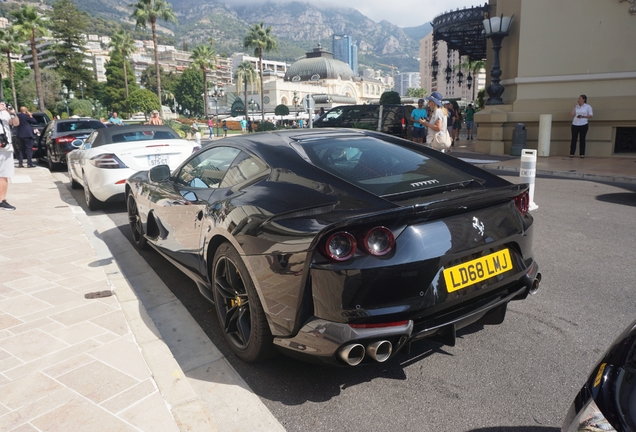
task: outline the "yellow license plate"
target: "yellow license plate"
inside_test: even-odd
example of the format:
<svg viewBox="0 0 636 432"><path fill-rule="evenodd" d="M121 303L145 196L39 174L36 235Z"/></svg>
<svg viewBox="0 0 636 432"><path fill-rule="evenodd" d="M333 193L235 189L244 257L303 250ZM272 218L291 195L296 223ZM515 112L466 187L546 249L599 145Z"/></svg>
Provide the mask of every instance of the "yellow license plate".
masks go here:
<svg viewBox="0 0 636 432"><path fill-rule="evenodd" d="M510 270L513 268L511 257L508 248L500 251L481 257L459 265L448 268L443 271L448 293L462 289Z"/></svg>

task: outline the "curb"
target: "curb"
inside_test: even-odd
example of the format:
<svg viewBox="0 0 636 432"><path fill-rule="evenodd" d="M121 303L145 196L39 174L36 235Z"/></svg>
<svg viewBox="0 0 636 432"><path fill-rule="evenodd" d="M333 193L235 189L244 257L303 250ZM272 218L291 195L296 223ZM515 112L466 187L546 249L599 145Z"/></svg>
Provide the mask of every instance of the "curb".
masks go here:
<svg viewBox="0 0 636 432"><path fill-rule="evenodd" d="M562 171L554 170L536 169L536 175L541 175L566 178L607 182L611 183L636 184L636 177L618 176L611 176L607 175L583 173L575 171ZM496 163L490 164L476 164L475 166L488 170L501 171L512 173L519 173L521 168L504 165L496 165Z"/></svg>

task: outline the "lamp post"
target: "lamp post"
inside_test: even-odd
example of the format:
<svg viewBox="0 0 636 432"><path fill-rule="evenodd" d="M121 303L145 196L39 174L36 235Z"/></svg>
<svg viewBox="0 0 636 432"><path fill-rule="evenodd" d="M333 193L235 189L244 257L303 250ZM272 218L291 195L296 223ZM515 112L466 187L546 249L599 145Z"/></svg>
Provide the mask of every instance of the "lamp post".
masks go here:
<svg viewBox="0 0 636 432"><path fill-rule="evenodd" d="M214 101L215 105L216 115L217 133L217 137L220 137L219 118L218 111L219 99L224 97L225 93L223 88L218 86L215 82L213 89L208 91L208 96Z"/></svg>
<svg viewBox="0 0 636 432"><path fill-rule="evenodd" d="M463 78L464 74L460 70L457 74L457 82L459 87L461 87L463 82Z"/></svg>
<svg viewBox="0 0 636 432"><path fill-rule="evenodd" d="M449 63L447 66L444 71L445 73L445 78L447 83L451 83L450 82L452 78L452 70Z"/></svg>
<svg viewBox="0 0 636 432"><path fill-rule="evenodd" d="M298 95L297 91L293 91L293 96L292 100L294 108L296 115L296 122L298 119L298 103L300 99Z"/></svg>
<svg viewBox="0 0 636 432"><path fill-rule="evenodd" d="M431 70L433 79L436 79L438 74L439 67L439 63L435 57L434 57L432 62L431 65Z"/></svg>
<svg viewBox="0 0 636 432"><path fill-rule="evenodd" d="M504 91L504 87L500 83L500 78L502 74L500 67L499 54L503 38L509 35L514 15L510 17L504 17L503 14L499 17L489 17L483 20L483 24L486 37L492 39L492 46L494 53L493 66L491 72L491 83L486 90L489 96L486 105L499 105L503 104L501 96Z"/></svg>
<svg viewBox="0 0 636 432"><path fill-rule="evenodd" d="M79 81L78 85L77 83L77 87L81 92L81 98L84 99L84 89L86 89L86 83L82 82L84 81Z"/></svg>
<svg viewBox="0 0 636 432"><path fill-rule="evenodd" d="M74 94L73 89L69 91L66 85L63 85L59 94L64 100L66 105L67 117L70 117L70 114L68 100L74 98Z"/></svg>
<svg viewBox="0 0 636 432"><path fill-rule="evenodd" d="M254 100L255 99L251 98L248 105L249 105L250 111L252 112L252 116L257 104Z"/></svg>

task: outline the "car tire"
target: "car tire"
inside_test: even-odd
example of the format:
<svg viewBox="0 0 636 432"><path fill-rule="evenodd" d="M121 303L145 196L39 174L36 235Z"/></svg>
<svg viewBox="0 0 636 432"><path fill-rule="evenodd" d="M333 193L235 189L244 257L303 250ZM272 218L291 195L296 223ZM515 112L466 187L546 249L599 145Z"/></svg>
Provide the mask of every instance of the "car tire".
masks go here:
<svg viewBox="0 0 636 432"><path fill-rule="evenodd" d="M225 338L233 352L242 360L248 362L255 362L265 360L274 356L277 352L273 344L273 337L270 331L265 314L253 283L239 254L229 243L223 243L216 251L212 265L212 287L218 319Z"/></svg>
<svg viewBox="0 0 636 432"><path fill-rule="evenodd" d="M87 206L92 212L101 208L103 203L96 198L91 192L86 179L85 175L83 175L84 191L85 201Z"/></svg>
<svg viewBox="0 0 636 432"><path fill-rule="evenodd" d="M59 164L53 162L50 151L47 148L47 159L48 167L50 172L53 172L58 170Z"/></svg>
<svg viewBox="0 0 636 432"><path fill-rule="evenodd" d="M72 174L72 170L70 162L68 165L68 174L70 181L72 190L73 189L77 189L81 188L81 184L77 182L74 178Z"/></svg>
<svg viewBox="0 0 636 432"><path fill-rule="evenodd" d="M147 239L146 239L143 227L136 202L132 194L128 194L126 201L127 206L128 218L131 231L133 239L133 243L137 249L142 250L147 248Z"/></svg>

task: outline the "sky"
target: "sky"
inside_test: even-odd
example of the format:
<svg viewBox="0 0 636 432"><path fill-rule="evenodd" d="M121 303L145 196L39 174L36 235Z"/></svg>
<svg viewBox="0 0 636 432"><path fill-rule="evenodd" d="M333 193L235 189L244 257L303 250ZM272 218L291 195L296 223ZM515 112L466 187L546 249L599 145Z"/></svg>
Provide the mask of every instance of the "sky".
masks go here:
<svg viewBox="0 0 636 432"><path fill-rule="evenodd" d="M416 27L431 21L437 16L445 12L466 7L483 6L488 0L364 0L321 0L316 1L306 0L299 0L303 2L309 2L317 7L323 6L346 7L356 9L369 18L376 22L386 20L400 27ZM262 3L266 0L235 0L231 3L249 4ZM292 0L277 0L278 3L284 3Z"/></svg>

